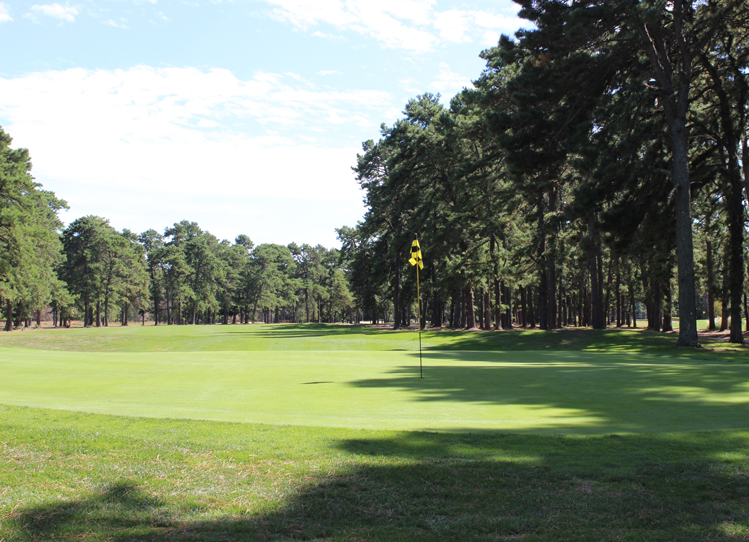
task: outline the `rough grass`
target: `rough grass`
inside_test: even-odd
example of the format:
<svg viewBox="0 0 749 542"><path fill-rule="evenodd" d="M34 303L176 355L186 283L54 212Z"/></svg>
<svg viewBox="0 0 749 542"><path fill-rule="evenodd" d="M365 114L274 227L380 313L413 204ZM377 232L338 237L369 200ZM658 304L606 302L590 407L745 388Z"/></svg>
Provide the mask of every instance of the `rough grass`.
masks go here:
<svg viewBox="0 0 749 542"><path fill-rule="evenodd" d="M749 433L742 431L598 436L592 437L528 435L401 432L126 418L13 407L0 409L3 440L0 450L0 540L160 540L183 541L214 540L643 540L734 540L749 536L749 470Z"/></svg>
<svg viewBox="0 0 749 542"><path fill-rule="evenodd" d="M0 540L155 540L182 541L215 540L732 540L749 538L749 366L745 350L676 350L673 336L626 331L474 333L438 332L426 336L425 379L419 379L414 333L333 326L192 326L183 328L38 331L0 335L0 403L47 402L53 409L0 406ZM246 421L257 421L258 413L306 416L308 425L241 423L162 418L179 402L183 418L208 418L212 408L225 414L232 401L246 410ZM412 415L420 427L438 412L449 416L448 432L381 430L366 427L404 427L403 418ZM86 413L96 401L101 409L122 413L146 403L138 418ZM253 393L242 394L238 371L257 380ZM326 364L345 378L328 379L313 371ZM347 419L332 424L331 413Z"/></svg>

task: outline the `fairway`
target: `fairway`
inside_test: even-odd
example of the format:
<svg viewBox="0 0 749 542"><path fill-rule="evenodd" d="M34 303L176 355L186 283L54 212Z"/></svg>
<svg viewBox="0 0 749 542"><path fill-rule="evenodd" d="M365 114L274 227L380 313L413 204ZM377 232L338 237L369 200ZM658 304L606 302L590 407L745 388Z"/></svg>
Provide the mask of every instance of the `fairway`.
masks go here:
<svg viewBox="0 0 749 542"><path fill-rule="evenodd" d="M4 336L0 342L0 404L130 416L396 430L484 431L592 434L738 429L749 428L749 366L741 353L675 350L672 336L626 331L583 331L490 333L428 332L424 334L424 378L419 377L418 334L362 327L311 325L256 325L248 326L166 326L38 331Z"/></svg>

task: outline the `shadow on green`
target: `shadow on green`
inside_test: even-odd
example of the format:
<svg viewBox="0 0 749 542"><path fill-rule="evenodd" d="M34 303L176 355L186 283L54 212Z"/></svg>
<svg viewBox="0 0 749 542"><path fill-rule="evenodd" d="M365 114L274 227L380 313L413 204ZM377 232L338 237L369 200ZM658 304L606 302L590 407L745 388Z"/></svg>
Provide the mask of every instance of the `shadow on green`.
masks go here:
<svg viewBox="0 0 749 542"><path fill-rule="evenodd" d="M423 402L439 401L526 407L534 409L557 409L571 413L567 419L560 414L549 427L550 431L574 434L656 431L681 431L749 428L749 368L745 364L713 363L611 354L548 352L518 353L516 357L506 353L452 351L443 353L432 351L424 355L424 378L419 377L418 354L413 354L414 366L393 368L387 377L356 380L351 385L362 388L383 388L406 393ZM528 430L539 431L545 428L535 425Z"/></svg>

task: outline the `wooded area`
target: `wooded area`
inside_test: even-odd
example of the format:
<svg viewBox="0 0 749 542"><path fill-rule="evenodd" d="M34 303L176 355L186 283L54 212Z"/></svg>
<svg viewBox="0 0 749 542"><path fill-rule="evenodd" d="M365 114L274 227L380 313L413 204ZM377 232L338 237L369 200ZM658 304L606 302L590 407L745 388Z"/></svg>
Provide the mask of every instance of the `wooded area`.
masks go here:
<svg viewBox="0 0 749 542"><path fill-rule="evenodd" d="M248 235L222 242L193 222L182 221L163 231L117 232L104 218L85 215L63 229L56 213L67 205L33 181L28 150L12 150L10 136L0 130L0 297L8 331L50 305L56 326L81 318L86 326L149 317L156 324L328 321L393 321L395 329L409 324L415 312L416 277L407 262L411 241L418 234L424 254L421 290L425 325L507 330L514 325L550 329L566 326L634 326L638 302L645 305L649 330L672 330L672 314L679 314L679 345L697 346L697 316L709 319L709 329L716 329L715 306L721 308L720 329L730 329L730 342L743 343L742 313L748 325L745 224L749 187L747 121L749 90L749 11L742 0L654 2L621 1L520 1L521 15L536 24L482 53L487 66L474 83L443 106L438 95L425 94L408 101L402 119L382 128L379 141L366 141L353 169L369 208L359 225L337 229L342 250L302 245L253 244Z"/></svg>
<svg viewBox="0 0 749 542"><path fill-rule="evenodd" d="M649 330L671 330L671 311L679 313L679 345L696 346L698 307L715 330L715 300L722 308L721 329L730 325L732 342L743 343L741 316L746 312L745 192L749 192L747 125L749 11L742 1L672 2L520 1L520 16L533 21L536 29L518 32L514 40L503 35L498 46L481 53L488 63L472 89L461 92L446 106L427 93L408 101L402 120L382 128L380 141L366 141L355 169L369 208L363 222L353 229L342 229L343 251L352 261L352 289L369 312L375 313L379 300L393 298L396 328L405 323L415 286L404 262L413 235L418 234L426 257L422 288L425 312L436 323L448 320L453 327L509 328L512 324L550 329L568 325L601 327L631 323L637 300L646 304Z"/></svg>

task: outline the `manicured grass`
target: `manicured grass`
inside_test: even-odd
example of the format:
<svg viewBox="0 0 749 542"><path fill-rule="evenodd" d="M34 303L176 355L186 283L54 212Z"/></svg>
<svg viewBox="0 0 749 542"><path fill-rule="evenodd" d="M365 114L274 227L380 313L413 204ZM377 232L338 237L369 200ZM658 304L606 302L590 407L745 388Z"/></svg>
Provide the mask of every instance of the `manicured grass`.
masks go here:
<svg viewBox="0 0 749 542"><path fill-rule="evenodd" d="M434 332L425 334L424 378L419 377L416 333L337 326L154 326L144 327L30 332L2 338L0 350L0 404L54 408L123 415L366 428L422 430L489 430L587 434L636 431L674 431L748 427L749 414L749 366L743 353L675 350L670 336L614 330L602 332L587 331L487 333Z"/></svg>
<svg viewBox="0 0 749 542"><path fill-rule="evenodd" d="M746 348L717 346L701 350L674 349L674 335L619 330L591 331L467 333L438 331L425 333L424 379L418 378L417 334L368 328L301 326L186 326L34 331L0 335L0 451L0 540L376 540L731 540L749 537L749 361Z"/></svg>
<svg viewBox="0 0 749 542"><path fill-rule="evenodd" d="M116 326L96 328L46 329L0 333L0 347L15 347L76 352L204 352L249 351L393 351L418 352L418 335L414 329L394 331L375 327L314 324L290 324L268 325L252 325L204 326ZM503 351L560 350L595 352L647 352L653 355L688 357L700 359L729 359L721 356L731 351L749 353L747 348L703 337L704 349L675 349L677 334L648 332L643 330L615 329L599 330L567 328L548 332L537 330L520 330L493 332L473 331L425 330L422 335L423 350Z"/></svg>

